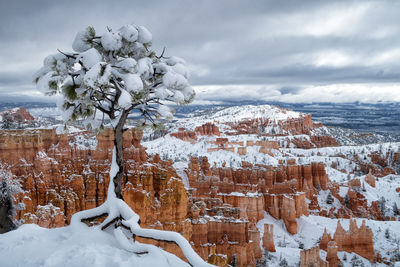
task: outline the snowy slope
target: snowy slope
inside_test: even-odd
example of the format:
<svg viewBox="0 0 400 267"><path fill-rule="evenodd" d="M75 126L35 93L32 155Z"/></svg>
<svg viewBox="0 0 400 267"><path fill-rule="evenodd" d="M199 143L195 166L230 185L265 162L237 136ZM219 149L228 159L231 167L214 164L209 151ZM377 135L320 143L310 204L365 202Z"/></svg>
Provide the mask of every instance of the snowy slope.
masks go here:
<svg viewBox="0 0 400 267"><path fill-rule="evenodd" d="M194 114L188 118L178 119L174 125L169 125L176 129L182 127L187 129L192 130L196 127L209 122L213 123L218 122L218 123L235 122L257 118L263 119L264 120L268 119L270 123L275 123L286 120L294 118L299 118L306 115L306 114L280 108L275 106L267 105L261 105L257 106L251 105L244 106L237 106L226 108L221 109L216 111L213 109L204 111L199 114ZM220 127L223 125L219 125Z"/></svg>
<svg viewBox="0 0 400 267"><path fill-rule="evenodd" d="M197 142L187 142L168 135L154 139L141 142L147 148L147 152L152 155L158 154L164 159L172 159L173 162L180 161L187 161L192 157L207 156L210 164L220 167L225 161L228 167L237 168L241 167L241 161L246 161L255 164L262 164L276 166L280 160L295 159L298 164L309 164L312 162L321 162L327 165L327 172L330 178L335 181L344 181L348 173L354 170L356 166L354 159L355 155L360 160L371 164L371 160L369 156L373 151L385 156L388 153L396 152L400 151L400 143L396 142L375 144L317 148L309 149L287 148L287 142L295 138L299 140L309 140L309 136L305 135L275 136L264 136L260 137L255 134L241 134L233 136L226 136L223 134L220 136L198 136ZM245 146L248 141L255 142L260 140L265 141L274 141L279 142L282 148L278 150L272 149L273 156L259 152L261 146L248 146L246 155L240 155L236 152L241 145L235 144L230 145L236 150L233 152L225 150L209 151L207 150L219 147L213 143L220 137L228 137L230 142L242 142ZM189 121L186 119L180 119L170 127L170 133L185 125L190 125L193 129L198 126L204 124L208 119L201 120L197 117ZM345 173L341 172L336 169L331 168L332 163L338 164L338 169L347 171ZM217 125L220 129L224 127L217 123Z"/></svg>
<svg viewBox="0 0 400 267"><path fill-rule="evenodd" d="M124 266L128 267L159 266L172 266L183 267L189 265L173 255L154 246L148 245L151 249L148 254L137 255L122 249L113 235L99 229L93 228L84 228L79 231L71 227L65 227L53 229L48 229L42 228L36 225L23 225L18 229L1 235L0 240L0 266L5 267L31 267L44 266L42 267L61 266L94 266L103 267Z"/></svg>

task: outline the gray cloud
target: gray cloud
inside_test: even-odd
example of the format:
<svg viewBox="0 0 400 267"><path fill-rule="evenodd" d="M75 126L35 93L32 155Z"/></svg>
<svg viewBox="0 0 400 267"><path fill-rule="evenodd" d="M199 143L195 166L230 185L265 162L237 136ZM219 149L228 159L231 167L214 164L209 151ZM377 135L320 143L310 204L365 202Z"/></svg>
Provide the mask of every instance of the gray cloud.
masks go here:
<svg viewBox="0 0 400 267"><path fill-rule="evenodd" d="M168 55L175 55L185 58L192 70L191 83L197 87L219 85L224 89L228 85L236 84L247 86L245 90L254 90L250 95L257 95L258 91L253 85L269 88L273 85L278 89L261 93L266 98L283 98L289 95L301 95L304 86L360 83L365 84L400 84L400 27L397 16L400 12L400 1L300 1L264 1L214 0L192 1L179 0L171 1L139 1L125 0L116 2L95 0L81 1L0 1L0 95L3 100L18 95L27 95L38 100L39 94L32 94L34 86L31 82L32 75L41 66L43 58L57 49L71 50L71 44L76 32L91 24L101 31L107 26L115 28L127 23L143 24L154 34L153 44L158 52L166 45Z"/></svg>
<svg viewBox="0 0 400 267"><path fill-rule="evenodd" d="M294 94L298 93L301 89L300 87L286 86L279 89L279 90L282 95L289 94Z"/></svg>

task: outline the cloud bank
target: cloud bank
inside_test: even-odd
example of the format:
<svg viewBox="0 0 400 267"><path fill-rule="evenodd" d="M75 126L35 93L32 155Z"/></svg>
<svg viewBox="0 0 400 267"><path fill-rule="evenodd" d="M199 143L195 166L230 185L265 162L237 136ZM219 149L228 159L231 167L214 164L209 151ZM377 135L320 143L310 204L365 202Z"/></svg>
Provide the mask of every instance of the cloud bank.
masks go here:
<svg viewBox="0 0 400 267"><path fill-rule="evenodd" d="M237 100L259 98L291 102L316 101L350 102L355 101L373 102L380 101L400 101L400 26L397 21L400 10L400 1L252 1L224 0L186 1L182 0L160 1L138 1L124 0L116 2L102 0L74 1L0 1L0 98L4 101L11 99L46 99L35 88L31 81L33 73L40 67L45 56L59 49L70 51L75 33L89 25L105 30L107 25L113 28L129 23L144 25L154 34L153 44L159 52L165 45L167 54L184 57L189 64L192 73L190 81L199 91L199 100L210 100L211 96L218 97L216 101L237 96ZM205 96L202 92L207 89L210 96ZM214 93L222 91L227 94Z"/></svg>

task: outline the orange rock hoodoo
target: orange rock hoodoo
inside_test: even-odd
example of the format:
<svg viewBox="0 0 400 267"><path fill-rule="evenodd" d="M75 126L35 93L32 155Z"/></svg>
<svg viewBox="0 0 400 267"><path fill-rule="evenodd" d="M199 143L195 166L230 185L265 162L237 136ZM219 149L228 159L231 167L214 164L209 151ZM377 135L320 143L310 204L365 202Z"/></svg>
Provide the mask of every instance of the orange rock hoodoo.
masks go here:
<svg viewBox="0 0 400 267"><path fill-rule="evenodd" d="M338 252L338 247L335 241L329 241L327 245L327 253L326 260L329 264L329 266L338 266L338 264L340 261L337 254Z"/></svg>
<svg viewBox="0 0 400 267"><path fill-rule="evenodd" d="M328 234L326 229L321 239L320 248L324 250L329 250L330 245L333 240L336 243L338 251L345 251L350 253L354 252L367 259L373 262L375 258L373 240L373 234L371 229L367 227L364 219L362 224L359 228L355 219L353 221L351 218L350 223L349 231L345 231L341 225L339 220L338 222L336 230L332 238L330 234Z"/></svg>
<svg viewBox="0 0 400 267"><path fill-rule="evenodd" d="M308 267L312 266L319 267L334 267L339 266L340 261L337 254L338 250L336 249L338 248L335 242L331 240L328 244L326 260L321 259L320 254L320 248L318 247L314 247L310 249L306 250L302 250L300 253L301 257L300 267Z"/></svg>
<svg viewBox="0 0 400 267"><path fill-rule="evenodd" d="M180 128L179 127L178 132L171 133L171 136L178 138L182 140L187 141L197 140L199 134L200 135L207 136L211 136L213 135L218 136L220 135L219 128L215 125L211 123L207 123L200 126L196 127L194 131L191 131L184 128Z"/></svg>
<svg viewBox="0 0 400 267"><path fill-rule="evenodd" d="M371 170L370 170L368 174L367 174L365 178L365 182L366 182L372 187L376 187L376 180L374 176L372 175Z"/></svg>
<svg viewBox="0 0 400 267"><path fill-rule="evenodd" d="M275 225L271 224L265 224L264 227L264 232L262 242L263 240L263 247L266 251L271 252L275 252L276 250L274 242L273 226Z"/></svg>
<svg viewBox="0 0 400 267"><path fill-rule="evenodd" d="M303 250L300 252L301 258L300 267L308 267L312 266L321 267L329 267L330 265L329 263L325 261L320 258L320 251L319 247L315 247L307 250Z"/></svg>

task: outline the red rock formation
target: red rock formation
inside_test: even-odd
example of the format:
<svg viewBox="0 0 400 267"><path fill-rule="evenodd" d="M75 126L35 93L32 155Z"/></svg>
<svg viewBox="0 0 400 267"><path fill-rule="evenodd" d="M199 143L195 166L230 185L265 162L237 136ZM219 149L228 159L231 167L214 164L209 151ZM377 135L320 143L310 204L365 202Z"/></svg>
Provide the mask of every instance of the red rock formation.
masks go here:
<svg viewBox="0 0 400 267"><path fill-rule="evenodd" d="M252 195L251 197L244 195L220 195L218 196L224 204L228 204L234 207L238 207L240 210L240 218L246 218L252 222L256 222L264 218L264 198L261 193L260 195Z"/></svg>
<svg viewBox="0 0 400 267"><path fill-rule="evenodd" d="M215 124L211 123L208 123L204 124L195 128L195 133L201 135L214 136L212 135L220 136L220 132L218 127Z"/></svg>
<svg viewBox="0 0 400 267"><path fill-rule="evenodd" d="M337 254L338 252L338 247L335 241L329 241L327 245L327 252L326 261L330 264L328 265L332 267L334 266L338 266L338 265L340 261Z"/></svg>
<svg viewBox="0 0 400 267"><path fill-rule="evenodd" d="M295 118L284 121L280 123L281 131L284 131L289 132L293 135L302 134L309 134L310 132L314 127L314 125L311 119L311 114L304 114L306 115L299 117L301 118Z"/></svg>
<svg viewBox="0 0 400 267"><path fill-rule="evenodd" d="M260 240L261 242L260 236L260 232L256 229L255 225L252 229L249 229L249 239L250 241L253 245L254 257L258 259L262 257L262 251L260 245Z"/></svg>
<svg viewBox="0 0 400 267"><path fill-rule="evenodd" d="M265 149L279 149L279 142L277 141L253 141L249 140L246 142L246 146L259 146Z"/></svg>
<svg viewBox="0 0 400 267"><path fill-rule="evenodd" d="M265 210L269 212L271 216L278 220L281 219L284 221L287 231L292 234L297 234L297 223L296 219L302 215L308 215L307 205L305 201L305 194L288 195L284 194L279 195L271 194L265 194Z"/></svg>
<svg viewBox="0 0 400 267"><path fill-rule="evenodd" d="M230 263L234 254L236 254L238 266L244 266L252 262L255 263L254 250L254 242L250 242L249 234L249 226L248 222L237 220L233 221L228 219L217 221L211 221L207 222L202 220L197 221L193 221L193 230L191 239L194 247L201 257L206 258L210 254L212 246L216 245L216 253L227 255L228 259Z"/></svg>
<svg viewBox="0 0 400 267"><path fill-rule="evenodd" d="M217 254L216 252L216 248L214 245L211 249L211 253L209 254L207 262L216 266L224 267L228 267L229 266L227 260L228 260L226 256L225 255Z"/></svg>
<svg viewBox="0 0 400 267"><path fill-rule="evenodd" d="M330 147L334 147L339 145L337 141L334 137L328 136L318 136L310 135L310 139L304 138L298 138L296 137L290 140L290 142L287 147L290 147L291 144L298 148L307 149L313 148Z"/></svg>
<svg viewBox="0 0 400 267"><path fill-rule="evenodd" d="M365 182L367 182L370 186L375 188L376 186L376 180L374 176L372 175L371 170L370 170L368 174L367 174L365 178Z"/></svg>
<svg viewBox="0 0 400 267"><path fill-rule="evenodd" d="M224 147L227 143L228 145L229 139L227 138L216 138L215 144L221 147Z"/></svg>
<svg viewBox="0 0 400 267"><path fill-rule="evenodd" d="M306 250L301 250L300 253L301 258L300 267L308 267L312 266L319 267L329 267L330 265L329 263L325 261L320 258L320 251L319 247L313 247L313 248Z"/></svg>
<svg viewBox="0 0 400 267"><path fill-rule="evenodd" d="M356 178L354 179L352 179L348 181L348 185L352 187L361 187L361 184L360 179Z"/></svg>
<svg viewBox="0 0 400 267"><path fill-rule="evenodd" d="M316 191L316 187L327 189L328 178L325 172L325 165L320 163L313 163L310 165L296 165L295 160L288 160L286 165L282 165L277 167L265 166L255 166L247 162L242 162L242 168L234 170L226 167L220 168L210 167L207 158L203 157L201 160L202 167L199 166L199 159L192 158L187 173L191 187L196 188L192 195L200 197L216 197L221 198L222 202L231 206L240 208L240 216L244 216L253 222L263 218L263 211L266 210L276 219L283 219L288 231L293 234L297 233L297 223L296 219L303 215L308 215L308 207L306 201L306 196L312 197ZM263 192L264 198L264 209L261 205L260 198L253 194L251 198L247 194L247 192ZM221 143L226 143L226 140L220 140Z"/></svg>
<svg viewBox="0 0 400 267"><path fill-rule="evenodd" d="M311 135L310 137L311 141L315 146L319 148L322 147L334 147L339 146L339 145L336 139L330 136L317 136Z"/></svg>
<svg viewBox="0 0 400 267"><path fill-rule="evenodd" d="M366 226L364 219L360 227L357 226L356 220L350 220L350 224L349 231L345 231L341 225L339 220L333 238L325 231L321 239L320 246L321 249L325 250L329 247L328 243L332 241L336 242L338 251L345 251L351 253L353 252L371 261L374 261L375 257L374 251L373 236L372 230Z"/></svg>
<svg viewBox="0 0 400 267"><path fill-rule="evenodd" d="M266 251L271 252L276 252L274 241L274 237L273 230L274 225L272 224L264 224L263 244L263 247Z"/></svg>
<svg viewBox="0 0 400 267"><path fill-rule="evenodd" d="M196 127L194 131L191 131L184 128L180 128L179 127L178 132L174 132L170 134L172 136L185 141L192 141L197 140L197 135L206 135L210 136L214 135L218 136L220 135L219 128L215 125L211 123L207 123L200 126Z"/></svg>
<svg viewBox="0 0 400 267"><path fill-rule="evenodd" d="M237 149L237 153L240 155L246 155L247 154L247 150L246 147L238 147Z"/></svg>
<svg viewBox="0 0 400 267"><path fill-rule="evenodd" d="M170 135L173 137L180 139L184 141L188 141L197 140L197 136L196 132L190 131L187 130L183 128L179 128L178 131L178 132L171 133Z"/></svg>
<svg viewBox="0 0 400 267"><path fill-rule="evenodd" d="M0 113L0 117L4 116L5 113L8 113L11 117L14 123L15 122L21 121L24 122L29 122L35 120L34 118L25 108L21 107L20 108L16 108L1 112Z"/></svg>
<svg viewBox="0 0 400 267"><path fill-rule="evenodd" d="M394 153L393 154L392 160L394 164L395 163L400 164L400 152L396 152Z"/></svg>
<svg viewBox="0 0 400 267"><path fill-rule="evenodd" d="M386 159L381 156L381 155L376 152L374 152L368 155L371 159L372 163L376 164L382 167L383 168L387 167L388 165L388 163Z"/></svg>
<svg viewBox="0 0 400 267"><path fill-rule="evenodd" d="M235 122L227 122L226 124L230 126L233 131L227 132L225 133L229 135L248 134L263 134L263 128L267 127L274 127L279 131L273 134L290 134L294 135L303 134L309 134L314 127L310 114L306 114L297 118L293 118L286 120L280 121L277 123L268 119L259 118L243 120Z"/></svg>

